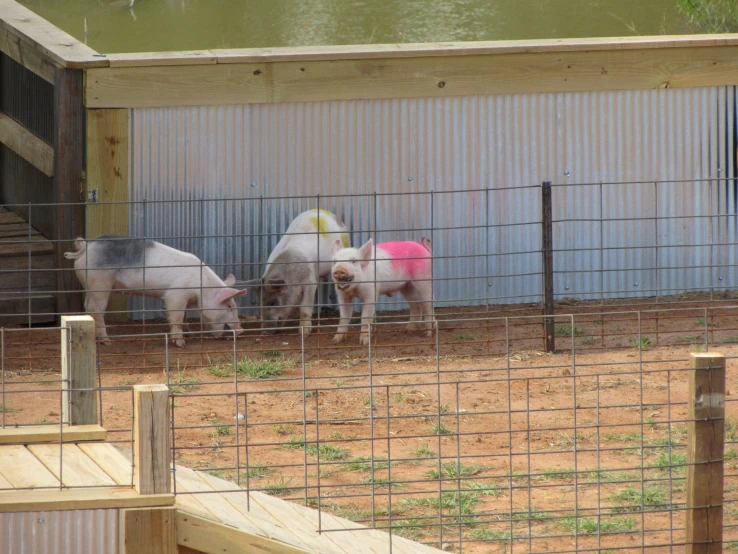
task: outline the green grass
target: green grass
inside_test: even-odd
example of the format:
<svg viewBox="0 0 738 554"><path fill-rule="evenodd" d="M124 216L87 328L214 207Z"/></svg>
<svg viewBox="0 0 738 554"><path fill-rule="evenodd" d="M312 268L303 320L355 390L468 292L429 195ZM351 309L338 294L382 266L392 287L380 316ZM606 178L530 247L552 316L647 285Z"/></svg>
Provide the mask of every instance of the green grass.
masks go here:
<svg viewBox="0 0 738 554"><path fill-rule="evenodd" d="M476 475L488 469L487 467L477 464L465 465L450 461L452 462L443 463L441 469L440 474L437 468L429 470L426 474L430 479L437 479L441 477L445 479L455 479L461 477Z"/></svg>
<svg viewBox="0 0 738 554"><path fill-rule="evenodd" d="M284 355L280 352L274 353L265 352L262 359L257 359L244 357L237 361L236 367L239 375L246 376L255 379L265 379L280 376L286 368L293 366L296 363L291 359L285 359Z"/></svg>
<svg viewBox="0 0 738 554"><path fill-rule="evenodd" d="M0 403L0 413L11 413L20 411L20 409L12 408L6 403Z"/></svg>
<svg viewBox="0 0 738 554"><path fill-rule="evenodd" d="M218 436L227 436L231 434L231 429L229 425L221 425L215 427L215 430Z"/></svg>
<svg viewBox="0 0 738 554"><path fill-rule="evenodd" d="M416 448L414 452L417 457L422 458L431 458L435 457L435 453L431 450L428 444L424 444L417 448Z"/></svg>
<svg viewBox="0 0 738 554"><path fill-rule="evenodd" d="M511 534L509 530L504 531L485 528L487 529L474 529L469 535L470 538L474 540L485 541L509 541L511 538Z"/></svg>
<svg viewBox="0 0 738 554"><path fill-rule="evenodd" d="M448 511L448 515L452 516L461 514L461 523L466 524L471 524L475 522L476 518L474 512L474 508L482 501L476 492L470 491L462 491L461 493L455 492L448 492L444 493L440 496L420 497L410 497L404 498L401 502L402 509L429 509L437 513L440 509Z"/></svg>
<svg viewBox="0 0 738 554"><path fill-rule="evenodd" d="M372 478L371 476L367 476L361 479L361 484L367 485L371 485L375 488L390 488L389 479L375 476ZM392 483L392 487L393 489L402 487L407 486L403 483Z"/></svg>
<svg viewBox="0 0 738 554"><path fill-rule="evenodd" d="M268 467L263 465L255 464L248 467L247 472L243 475L246 475L250 478L256 479L260 479L265 477L273 473L274 469Z"/></svg>
<svg viewBox="0 0 738 554"><path fill-rule="evenodd" d="M349 457L350 451L347 449L323 443L318 446L309 443L306 447L307 454L313 456L319 456L321 461L328 461L343 460Z"/></svg>
<svg viewBox="0 0 738 554"><path fill-rule="evenodd" d="M607 433L605 436L605 440L609 441L630 442L642 442L642 435L634 431L630 431L626 434L618 433Z"/></svg>
<svg viewBox="0 0 738 554"><path fill-rule="evenodd" d="M577 327L573 327L573 329L571 325L555 325L555 336L580 336L584 335L584 330Z"/></svg>
<svg viewBox="0 0 738 554"><path fill-rule="evenodd" d="M270 495L275 496L285 496L298 489L289 486L292 481L292 478L285 480L284 476L280 475L278 480L269 482L264 485L263 492Z"/></svg>
<svg viewBox="0 0 738 554"><path fill-rule="evenodd" d="M689 335L682 337L682 341L683 340L690 343L699 343L699 342L704 340L704 336L700 335Z"/></svg>
<svg viewBox="0 0 738 554"><path fill-rule="evenodd" d="M738 343L738 335L732 335L724 337L720 340L724 343Z"/></svg>
<svg viewBox="0 0 738 554"><path fill-rule="evenodd" d="M170 391L172 395L181 395L187 392L194 390L199 382L199 380L193 377L187 377L185 368L181 371L178 370L176 380L170 386Z"/></svg>
<svg viewBox="0 0 738 554"><path fill-rule="evenodd" d="M453 431L447 427L441 422L436 421L431 423L431 427L430 428L433 433L437 435L452 435Z"/></svg>
<svg viewBox="0 0 738 554"><path fill-rule="evenodd" d="M221 362L221 360L217 360L214 364L210 359L208 355L208 367L206 367L206 370L210 375L221 378L229 377L233 376L234 368L232 358L230 362Z"/></svg>
<svg viewBox="0 0 738 554"><path fill-rule="evenodd" d="M641 336L640 339L635 338L631 339L631 346L637 349L645 351L652 346L652 338L645 336Z"/></svg>
<svg viewBox="0 0 738 554"><path fill-rule="evenodd" d="M732 442L738 440L738 419L734 416L727 416L725 423L725 441Z"/></svg>
<svg viewBox="0 0 738 554"><path fill-rule="evenodd" d="M279 424L281 425L277 425L273 426L273 429L278 435L283 436L291 434L293 431L293 425L289 424Z"/></svg>
<svg viewBox="0 0 738 554"><path fill-rule="evenodd" d="M322 509L327 511L338 517L344 518L355 522L359 522L371 519L372 514L371 510L362 509L357 506L352 504L344 505L335 505L323 503L321 507Z"/></svg>
<svg viewBox="0 0 738 554"><path fill-rule="evenodd" d="M698 317L697 320L696 324L698 327L707 328L715 328L719 326L715 323L707 320L703 317Z"/></svg>
<svg viewBox="0 0 738 554"><path fill-rule="evenodd" d="M686 455L682 455L671 453L665 451L660 453L656 459L650 465L664 471L671 469L674 474L680 475L686 473L686 461L687 463Z"/></svg>
<svg viewBox="0 0 738 554"><path fill-rule="evenodd" d="M599 517L599 521L597 517L566 517L557 521L556 526L563 531L570 533L582 534L611 533L633 531L636 527L636 518L632 516L622 516L618 517L606 516Z"/></svg>
<svg viewBox="0 0 738 554"><path fill-rule="evenodd" d="M668 491L662 487L655 485L650 485L643 488L643 490L639 487L628 487L610 496L610 501L616 505L611 508L612 513L621 513L647 511L664 510L669 509L668 498Z"/></svg>
<svg viewBox="0 0 738 554"><path fill-rule="evenodd" d="M465 489L481 494L484 496L490 496L494 498L501 496L502 492L495 483L486 483L480 480L475 480L473 481L464 481L462 484Z"/></svg>
<svg viewBox="0 0 738 554"><path fill-rule="evenodd" d="M347 471L369 471L372 467L371 458L368 456L359 456L348 460L346 464L342 464L341 468ZM389 465L385 458L375 458L374 465L374 469L386 469Z"/></svg>

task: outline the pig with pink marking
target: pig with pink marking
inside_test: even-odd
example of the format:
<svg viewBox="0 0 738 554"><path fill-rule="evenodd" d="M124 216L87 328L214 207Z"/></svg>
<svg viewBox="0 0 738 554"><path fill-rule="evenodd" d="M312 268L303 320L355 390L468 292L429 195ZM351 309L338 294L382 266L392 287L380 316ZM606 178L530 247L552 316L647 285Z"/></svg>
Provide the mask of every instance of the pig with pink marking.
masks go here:
<svg viewBox="0 0 738 554"><path fill-rule="evenodd" d="M372 238L360 248L344 248L340 241L334 241L331 275L336 287L339 302L340 322L332 343L340 343L345 339L352 313L352 300L357 297L362 303L360 344L365 345L369 344L369 326L373 321L379 296L383 294L391 297L399 291L410 305L410 319L407 329L411 331L421 329L426 331L426 336L432 336L433 320L432 268L431 241L424 236L420 242L408 241L379 243L375 249Z"/></svg>

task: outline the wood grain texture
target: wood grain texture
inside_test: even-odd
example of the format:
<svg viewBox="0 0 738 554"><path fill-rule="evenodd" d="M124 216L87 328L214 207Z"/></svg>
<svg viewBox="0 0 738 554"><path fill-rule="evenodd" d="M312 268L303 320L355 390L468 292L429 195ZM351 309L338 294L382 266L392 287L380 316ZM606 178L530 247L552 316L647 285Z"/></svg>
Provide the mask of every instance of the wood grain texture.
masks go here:
<svg viewBox="0 0 738 554"><path fill-rule="evenodd" d="M95 378L96 374L96 358L95 323L91 316L61 316L61 353L62 377L64 384L62 391L62 421L71 425L96 425L98 421L98 410Z"/></svg>
<svg viewBox="0 0 738 554"><path fill-rule="evenodd" d="M59 487L59 481L25 446L17 445L6 445L0 451L0 474L16 488L20 489L54 487Z"/></svg>
<svg viewBox="0 0 738 554"><path fill-rule="evenodd" d="M13 41L21 42L24 50L31 50L60 67L74 68L104 66L108 63L103 56L27 8L12 0L0 0L0 28L11 36ZM35 70L24 63L30 70Z"/></svg>
<svg viewBox="0 0 738 554"><path fill-rule="evenodd" d="M37 511L48 510L52 511L65 510L140 507L169 506L174 504L174 494L150 495L139 495L131 488L89 488L87 489L72 489L0 492L0 512Z"/></svg>
<svg viewBox="0 0 738 554"><path fill-rule="evenodd" d="M0 429L0 445L9 444L24 444L53 443L66 442L93 441L101 441L107 439L107 431L98 425L82 425L74 426L64 425L60 426L45 425L34 427L22 427L14 428L8 427Z"/></svg>
<svg viewBox="0 0 738 554"><path fill-rule="evenodd" d="M54 162L54 154L52 146L47 143L17 122L12 118L3 113L0 113L0 142L2 143L25 160L49 177L53 176Z"/></svg>
<svg viewBox="0 0 738 554"><path fill-rule="evenodd" d="M685 553L690 554L717 554L722 552L723 528L723 505L725 410L726 377L724 356L716 353L690 354L687 427L687 488Z"/></svg>
<svg viewBox="0 0 738 554"><path fill-rule="evenodd" d="M139 494L159 494L171 492L169 417L168 406L169 391L167 385L159 384L157 385L134 385L134 467L134 485Z"/></svg>
<svg viewBox="0 0 738 554"><path fill-rule="evenodd" d="M163 67L128 67L92 69L88 71L86 98L88 107L110 108L263 103L497 94L614 90L731 85L738 81L738 45L730 44L722 46L634 49L540 51L449 56L407 57L290 61L257 61Z"/></svg>
<svg viewBox="0 0 738 554"><path fill-rule="evenodd" d="M101 469L75 444L35 444L27 447L46 467L56 478L61 480L64 485L70 487L113 487L116 483Z"/></svg>
<svg viewBox="0 0 738 554"><path fill-rule="evenodd" d="M112 444L101 442L90 442L88 443L79 443L79 448L91 459L109 476L119 485L133 487L133 468L130 460Z"/></svg>
<svg viewBox="0 0 738 554"><path fill-rule="evenodd" d="M176 510L173 506L164 508L133 508L120 511L120 554L177 554Z"/></svg>
<svg viewBox="0 0 738 554"><path fill-rule="evenodd" d="M11 58L48 82L54 84L54 71L55 65L51 60L35 47L17 35L12 33L6 28L0 27L0 50Z"/></svg>

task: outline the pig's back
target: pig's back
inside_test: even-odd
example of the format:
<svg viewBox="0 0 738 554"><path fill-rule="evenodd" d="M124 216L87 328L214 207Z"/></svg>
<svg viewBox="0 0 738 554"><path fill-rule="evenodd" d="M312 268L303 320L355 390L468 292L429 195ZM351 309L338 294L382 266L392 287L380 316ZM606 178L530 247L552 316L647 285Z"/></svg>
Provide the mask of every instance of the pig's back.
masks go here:
<svg viewBox="0 0 738 554"><path fill-rule="evenodd" d="M88 267L105 268L130 268L143 267L146 251L154 248L158 243L149 239L140 239L114 235L103 235L87 242L87 256L82 256L82 261L86 263Z"/></svg>
<svg viewBox="0 0 738 554"><path fill-rule="evenodd" d="M378 243L377 248L377 259L382 259L387 261L395 270L399 270L411 279L426 276L430 273L432 262L430 252L422 245L413 241L398 241L394 242Z"/></svg>

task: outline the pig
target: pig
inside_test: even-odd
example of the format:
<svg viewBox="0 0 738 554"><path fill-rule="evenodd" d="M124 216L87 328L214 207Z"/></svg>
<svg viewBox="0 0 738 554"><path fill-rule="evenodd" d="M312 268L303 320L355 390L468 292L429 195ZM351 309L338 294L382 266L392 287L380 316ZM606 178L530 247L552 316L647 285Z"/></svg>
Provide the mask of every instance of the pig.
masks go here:
<svg viewBox="0 0 738 554"><path fill-rule="evenodd" d="M102 343L109 343L103 316L111 291L161 298L165 304L171 327L171 338L178 347L185 347L181 329L188 305L197 306L202 312L207 329L211 331L223 331L226 326L235 331L242 331L238 316L235 298L248 292L232 288L236 278L231 274L223 281L212 270L193 254L178 250L155 241L111 235L102 235L93 240L77 239L75 243L76 250L64 253L65 258L74 260L74 266L77 277L86 291L85 310L95 319L96 335Z"/></svg>
<svg viewBox="0 0 738 554"><path fill-rule="evenodd" d="M300 326L305 335L311 332L313 310L320 277L328 277L331 270L332 243L336 241L346 248L351 245L346 227L339 217L326 210L311 209L300 214L291 222L286 232L269 256L265 270L261 279L246 282L245 286L261 291L260 298L262 328L279 326L292 317L295 310L299 308Z"/></svg>
<svg viewBox="0 0 738 554"><path fill-rule="evenodd" d="M331 274L336 287L339 302L340 318L338 329L332 341L335 345L345 339L352 313L352 298L359 298L362 303L360 343L367 346L369 342L369 326L373 321L378 299L381 294L391 297L397 292L401 293L410 305L410 319L407 330L413 331L419 328L426 330L426 336L432 336L433 319L432 262L431 241L424 236L419 243L410 241L380 243L374 248L372 238L360 248L344 248L339 240L333 243L333 262Z"/></svg>

